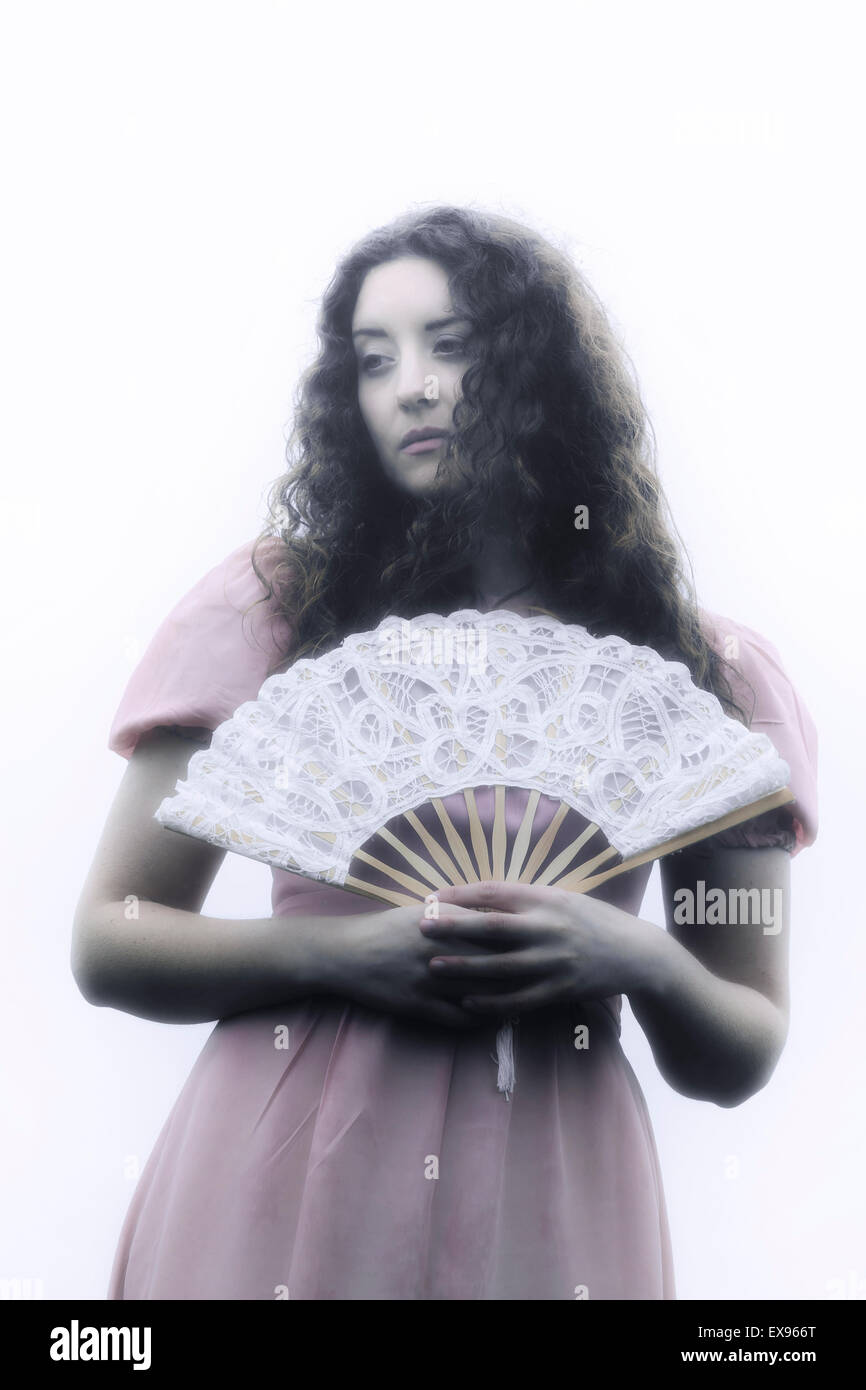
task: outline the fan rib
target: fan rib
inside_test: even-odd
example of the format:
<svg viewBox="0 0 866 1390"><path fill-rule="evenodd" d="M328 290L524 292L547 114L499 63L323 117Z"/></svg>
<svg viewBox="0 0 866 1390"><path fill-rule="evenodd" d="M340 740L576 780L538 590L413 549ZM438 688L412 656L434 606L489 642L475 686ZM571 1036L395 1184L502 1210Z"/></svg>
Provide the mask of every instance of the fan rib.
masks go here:
<svg viewBox="0 0 866 1390"><path fill-rule="evenodd" d="M614 847L609 847L592 858L585 862L556 882L555 886L577 891L583 891L583 881L589 877L597 867L615 857L618 852ZM619 871L619 865L617 868L592 881L600 882L602 878Z"/></svg>
<svg viewBox="0 0 866 1390"><path fill-rule="evenodd" d="M404 814L406 819L422 840L429 853L452 884L456 885L464 882L457 867L443 848L434 838L420 820L414 811L408 811Z"/></svg>
<svg viewBox="0 0 866 1390"><path fill-rule="evenodd" d="M590 823L578 837L565 849L551 863L533 882L540 886L548 884L559 874L565 871L568 866L580 851L586 842L598 832L599 828L596 824Z"/></svg>
<svg viewBox="0 0 866 1390"><path fill-rule="evenodd" d="M495 789L495 800L494 820L491 838L491 844L493 860L493 877L495 881L500 882L505 878L505 857L507 845L507 840L505 816L505 786L497 785Z"/></svg>
<svg viewBox="0 0 866 1390"><path fill-rule="evenodd" d="M367 863L423 899L429 894L429 887L401 871L382 862L362 849L358 849L355 853L355 857Z"/></svg>
<svg viewBox="0 0 866 1390"><path fill-rule="evenodd" d="M479 872L479 876L482 881L489 881L493 877L489 859L486 839L480 817L478 812L473 789L465 789L463 794L467 809L471 841L475 854Z"/></svg>
<svg viewBox="0 0 866 1390"><path fill-rule="evenodd" d="M631 857L606 872L579 880L575 891L586 892L614 876L666 855L711 836L794 800L794 796L788 786L768 795L747 806L731 812L717 819ZM563 883L556 886L567 886Z"/></svg>
<svg viewBox="0 0 866 1390"><path fill-rule="evenodd" d="M539 790L533 790L529 796L523 818L515 839L510 862L506 877L507 882L519 881L519 876L529 845L531 834L532 825L541 794Z"/></svg>
<svg viewBox="0 0 866 1390"><path fill-rule="evenodd" d="M441 822L450 846L465 876L462 881L466 883L479 881L478 875L473 867L466 848L457 832L441 799L433 798L431 802Z"/></svg>
<svg viewBox="0 0 866 1390"><path fill-rule="evenodd" d="M343 885L353 891L358 892L367 897L380 901L388 902L395 906L411 906L417 904L418 899L381 887L377 887L372 892L369 884L353 876L347 875Z"/></svg>
<svg viewBox="0 0 866 1390"><path fill-rule="evenodd" d="M527 864L520 876L518 881L528 883L534 881L535 872L543 862L553 843L562 821L571 808L562 800L552 820L539 839Z"/></svg>
<svg viewBox="0 0 866 1390"><path fill-rule="evenodd" d="M445 877L407 846L395 835L385 827L379 830L378 835L399 852L409 864L427 879L436 888L447 886Z"/></svg>

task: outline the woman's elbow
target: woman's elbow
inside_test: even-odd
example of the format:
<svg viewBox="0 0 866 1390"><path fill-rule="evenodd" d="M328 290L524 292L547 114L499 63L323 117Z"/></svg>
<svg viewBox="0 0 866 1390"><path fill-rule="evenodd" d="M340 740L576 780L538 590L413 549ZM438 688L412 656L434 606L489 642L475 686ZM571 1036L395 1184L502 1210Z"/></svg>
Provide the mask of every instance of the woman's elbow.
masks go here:
<svg viewBox="0 0 866 1390"><path fill-rule="evenodd" d="M105 995L106 954L102 940L90 921L78 916L74 922L70 955L70 969L77 988L86 1002L98 1007L104 1007L107 1002Z"/></svg>
<svg viewBox="0 0 866 1390"><path fill-rule="evenodd" d="M87 958L73 948L70 961L71 972L76 985L81 995L87 1003L101 1008L105 1004L100 985L100 978L98 973Z"/></svg>
<svg viewBox="0 0 866 1390"><path fill-rule="evenodd" d="M786 1017L779 1012L778 1022L772 1034L748 1064L741 1069L729 1087L722 1088L722 1093L713 1097L716 1104L725 1108L737 1107L756 1094L767 1085L775 1071L784 1049L788 1029Z"/></svg>

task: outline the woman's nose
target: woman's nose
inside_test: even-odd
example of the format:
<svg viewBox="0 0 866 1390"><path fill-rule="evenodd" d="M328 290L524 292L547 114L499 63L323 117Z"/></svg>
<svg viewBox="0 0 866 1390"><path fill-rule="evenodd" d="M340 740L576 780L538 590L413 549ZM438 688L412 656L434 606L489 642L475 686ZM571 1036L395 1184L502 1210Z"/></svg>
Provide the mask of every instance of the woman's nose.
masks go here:
<svg viewBox="0 0 866 1390"><path fill-rule="evenodd" d="M400 365L397 383L397 399L400 404L412 404L438 398L438 378L430 371L429 364L418 361L405 361Z"/></svg>

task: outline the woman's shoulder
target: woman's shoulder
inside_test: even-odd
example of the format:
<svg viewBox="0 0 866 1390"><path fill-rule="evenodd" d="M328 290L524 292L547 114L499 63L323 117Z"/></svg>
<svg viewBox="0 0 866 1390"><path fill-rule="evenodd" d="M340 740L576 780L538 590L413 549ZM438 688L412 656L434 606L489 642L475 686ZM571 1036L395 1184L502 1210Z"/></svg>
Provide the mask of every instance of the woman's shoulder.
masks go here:
<svg viewBox="0 0 866 1390"><path fill-rule="evenodd" d="M751 731L766 734L790 769L789 784L796 798L790 807L796 835L795 852L813 842L817 834L817 772L818 738L816 727L803 695L790 676L777 646L768 636L743 622L701 607L699 617L705 636L716 653L726 661L725 670L734 698L746 714Z"/></svg>
<svg viewBox="0 0 866 1390"><path fill-rule="evenodd" d="M174 612L212 607L215 617L223 608L242 614L266 597L267 587L273 587L284 567L286 549L277 536L266 534L245 541L233 549L204 573L179 601ZM269 600L261 605L269 617L279 609L275 593Z"/></svg>
<svg viewBox="0 0 866 1390"><path fill-rule="evenodd" d="M206 571L180 598L168 614L157 634L164 649L167 642L190 662L203 661L209 665L250 665L258 670L264 658L269 666L288 650L293 633L280 604L280 585L285 549L276 536L264 535L244 541Z"/></svg>
<svg viewBox="0 0 866 1390"><path fill-rule="evenodd" d="M737 694L746 697L746 713L754 701L752 719L763 723L786 721L806 708L803 699L788 672L776 644L765 634L741 621L705 608L699 608L699 616L702 628L711 646L727 663L726 672L738 688Z"/></svg>
<svg viewBox="0 0 866 1390"><path fill-rule="evenodd" d="M128 681L111 726L108 747L128 758L144 730L155 727L213 729L245 701L255 698L266 677L280 664L291 646L292 630L280 607L278 578L285 550L276 536L246 540L213 565L181 596L158 627Z"/></svg>

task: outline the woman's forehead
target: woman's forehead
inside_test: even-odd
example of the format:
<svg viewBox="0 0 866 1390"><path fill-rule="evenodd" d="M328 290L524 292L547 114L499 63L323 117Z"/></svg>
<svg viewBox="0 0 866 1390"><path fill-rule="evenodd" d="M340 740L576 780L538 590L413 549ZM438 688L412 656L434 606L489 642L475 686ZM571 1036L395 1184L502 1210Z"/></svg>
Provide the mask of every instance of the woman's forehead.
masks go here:
<svg viewBox="0 0 866 1390"><path fill-rule="evenodd" d="M425 323L454 315L448 278L444 269L435 262L422 257L403 257L374 267L365 276L359 292L352 320L353 333L383 327L379 320L389 317L403 321L414 319Z"/></svg>

